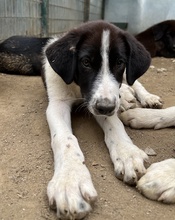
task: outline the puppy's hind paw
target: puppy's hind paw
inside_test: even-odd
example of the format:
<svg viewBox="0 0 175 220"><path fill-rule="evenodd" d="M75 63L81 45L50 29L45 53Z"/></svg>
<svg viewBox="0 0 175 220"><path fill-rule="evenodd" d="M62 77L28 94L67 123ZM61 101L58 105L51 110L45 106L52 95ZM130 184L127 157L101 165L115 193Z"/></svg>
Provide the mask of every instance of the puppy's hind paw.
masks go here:
<svg viewBox="0 0 175 220"><path fill-rule="evenodd" d="M143 195L152 200L155 200L166 203L175 203L175 159L169 159L161 162L155 163L150 166L147 170L146 174L138 181L137 186L138 189Z"/></svg>

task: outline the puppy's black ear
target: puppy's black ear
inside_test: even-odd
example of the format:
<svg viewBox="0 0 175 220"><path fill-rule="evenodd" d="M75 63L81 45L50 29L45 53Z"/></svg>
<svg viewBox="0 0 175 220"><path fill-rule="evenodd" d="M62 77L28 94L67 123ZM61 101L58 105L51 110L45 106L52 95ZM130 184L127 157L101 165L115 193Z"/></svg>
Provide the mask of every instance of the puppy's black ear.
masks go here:
<svg viewBox="0 0 175 220"><path fill-rule="evenodd" d="M126 34L127 53L128 58L126 66L126 75L127 83L130 85L132 85L135 81L138 78L146 72L149 67L151 60L150 54L149 53L142 44L137 41L134 37L128 34Z"/></svg>
<svg viewBox="0 0 175 220"><path fill-rule="evenodd" d="M76 50L77 45L80 39L80 37L76 32L72 31L60 39L50 44L47 48L45 52L47 58L51 66L56 73L64 80L66 84L70 84L73 81L76 68L77 59Z"/></svg>

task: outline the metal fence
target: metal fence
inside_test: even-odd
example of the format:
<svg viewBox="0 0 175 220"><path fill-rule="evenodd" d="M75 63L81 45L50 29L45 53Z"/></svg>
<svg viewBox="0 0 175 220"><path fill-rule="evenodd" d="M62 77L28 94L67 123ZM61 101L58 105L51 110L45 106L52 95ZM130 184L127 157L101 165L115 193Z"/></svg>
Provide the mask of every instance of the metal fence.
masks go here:
<svg viewBox="0 0 175 220"><path fill-rule="evenodd" d="M73 27L78 25L83 22L89 20L96 20L102 18L103 8L103 0L0 0L0 40L1 40L13 35L21 35L44 36L49 36L66 31Z"/></svg>

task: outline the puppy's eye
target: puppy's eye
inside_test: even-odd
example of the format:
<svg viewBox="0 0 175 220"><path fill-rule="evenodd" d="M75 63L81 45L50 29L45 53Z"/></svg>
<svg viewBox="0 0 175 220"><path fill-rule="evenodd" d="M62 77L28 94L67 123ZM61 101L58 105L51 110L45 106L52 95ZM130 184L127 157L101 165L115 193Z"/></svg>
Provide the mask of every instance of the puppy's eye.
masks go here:
<svg viewBox="0 0 175 220"><path fill-rule="evenodd" d="M120 66L124 63L122 59L117 59L116 63L118 63L116 64Z"/></svg>
<svg viewBox="0 0 175 220"><path fill-rule="evenodd" d="M92 65L90 65L90 60L88 58L84 58L84 60L83 58L81 62L84 67L88 68Z"/></svg>

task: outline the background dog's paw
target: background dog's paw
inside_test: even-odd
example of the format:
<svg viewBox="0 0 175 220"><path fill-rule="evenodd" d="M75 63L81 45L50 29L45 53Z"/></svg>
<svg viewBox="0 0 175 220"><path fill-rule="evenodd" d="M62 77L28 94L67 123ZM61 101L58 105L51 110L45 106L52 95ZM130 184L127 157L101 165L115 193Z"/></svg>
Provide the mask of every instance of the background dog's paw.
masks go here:
<svg viewBox="0 0 175 220"><path fill-rule="evenodd" d="M130 109L136 108L137 104L136 106L136 99L135 98L133 99L128 101L123 99L122 98L120 106L119 111L122 112L126 111Z"/></svg>
<svg viewBox="0 0 175 220"><path fill-rule="evenodd" d="M149 94L145 94L144 98L143 96L142 99L140 101L142 107L147 108L153 108L158 109L162 108L163 104L163 103L162 99L158 96L153 94L147 93Z"/></svg>
<svg viewBox="0 0 175 220"><path fill-rule="evenodd" d="M122 84L121 88L120 89L120 110L121 112L125 111L129 109L135 108L137 106L137 102L135 97L135 93L133 89L129 86L125 84Z"/></svg>
<svg viewBox="0 0 175 220"><path fill-rule="evenodd" d="M57 215L59 219L81 219L85 217L92 209L91 206L93 202L97 199L97 194L95 189L92 183L91 178L89 172L85 166L86 165L78 165L81 167L77 167L77 171L75 167L68 170L63 167L63 168L59 170L59 174L58 175L54 175L52 179L48 184L47 193L49 200L50 207L56 209L57 211ZM62 170L65 169L64 171Z"/></svg>
<svg viewBox="0 0 175 220"><path fill-rule="evenodd" d="M160 201L166 203L175 203L175 159L169 159L161 162L155 163L150 166L147 170L146 174L138 181L137 186L138 190L149 199Z"/></svg>
<svg viewBox="0 0 175 220"><path fill-rule="evenodd" d="M153 123L153 119L149 120L149 116L145 110L149 110L148 109L136 108L132 109L130 109L126 111L119 114L119 116L122 122L127 126L129 126L136 129L145 128L152 128L154 127ZM150 123L151 121L151 125Z"/></svg>
<svg viewBox="0 0 175 220"><path fill-rule="evenodd" d="M164 109L154 109L138 108L130 109L124 112L121 112L119 115L120 118L125 125L134 128L138 129L143 128L148 128L161 129L163 128L175 126L175 106Z"/></svg>

